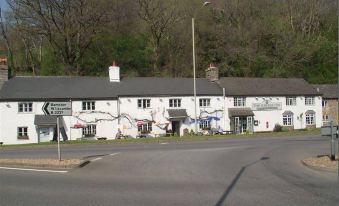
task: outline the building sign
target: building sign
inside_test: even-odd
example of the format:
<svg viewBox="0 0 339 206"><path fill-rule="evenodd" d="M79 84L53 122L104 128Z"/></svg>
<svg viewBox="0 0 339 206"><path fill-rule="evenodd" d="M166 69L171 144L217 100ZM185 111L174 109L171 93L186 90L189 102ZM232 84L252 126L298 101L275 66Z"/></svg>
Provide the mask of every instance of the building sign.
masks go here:
<svg viewBox="0 0 339 206"><path fill-rule="evenodd" d="M282 110L282 103L280 102L272 102L268 100L264 100L263 102L259 103L253 103L252 106L252 110L261 111L279 110Z"/></svg>

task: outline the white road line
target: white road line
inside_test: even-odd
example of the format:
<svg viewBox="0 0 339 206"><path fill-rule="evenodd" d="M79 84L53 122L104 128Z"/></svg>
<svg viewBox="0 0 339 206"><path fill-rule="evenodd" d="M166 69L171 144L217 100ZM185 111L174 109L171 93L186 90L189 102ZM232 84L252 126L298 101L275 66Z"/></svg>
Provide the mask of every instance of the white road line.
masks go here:
<svg viewBox="0 0 339 206"><path fill-rule="evenodd" d="M110 155L110 156L114 156L120 153L113 153L111 154Z"/></svg>
<svg viewBox="0 0 339 206"><path fill-rule="evenodd" d="M90 161L94 162L102 159L101 157L100 157L98 158L96 158Z"/></svg>
<svg viewBox="0 0 339 206"><path fill-rule="evenodd" d="M166 142L164 142L159 144L164 145L169 144Z"/></svg>
<svg viewBox="0 0 339 206"><path fill-rule="evenodd" d="M2 167L0 167L0 169L11 170L26 171L41 172L59 173L66 173L69 171L53 170L46 170L36 169L20 168L3 167Z"/></svg>

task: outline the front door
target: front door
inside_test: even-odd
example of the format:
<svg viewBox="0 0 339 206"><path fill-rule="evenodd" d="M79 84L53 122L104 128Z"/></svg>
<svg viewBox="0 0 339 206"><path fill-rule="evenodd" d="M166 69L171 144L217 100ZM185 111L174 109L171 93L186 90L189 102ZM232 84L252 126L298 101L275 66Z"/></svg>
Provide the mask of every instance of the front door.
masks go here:
<svg viewBox="0 0 339 206"><path fill-rule="evenodd" d="M39 142L46 142L50 141L50 128L38 128L39 140Z"/></svg>
<svg viewBox="0 0 339 206"><path fill-rule="evenodd" d="M180 136L180 122L178 121L172 121L172 135L175 135Z"/></svg>
<svg viewBox="0 0 339 206"><path fill-rule="evenodd" d="M234 132L237 134L243 134L247 132L247 131L252 132L253 132L252 125L252 117L250 116L244 116L240 117L234 117Z"/></svg>

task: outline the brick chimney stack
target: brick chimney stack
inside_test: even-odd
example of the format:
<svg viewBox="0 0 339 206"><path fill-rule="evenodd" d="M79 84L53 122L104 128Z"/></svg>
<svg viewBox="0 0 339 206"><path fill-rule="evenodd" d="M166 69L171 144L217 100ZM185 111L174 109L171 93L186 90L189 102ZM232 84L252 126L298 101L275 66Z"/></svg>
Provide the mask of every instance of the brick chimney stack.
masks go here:
<svg viewBox="0 0 339 206"><path fill-rule="evenodd" d="M206 69L206 78L213 82L216 81L220 80L219 79L219 70L215 65L211 63L212 64L210 64L208 69Z"/></svg>
<svg viewBox="0 0 339 206"><path fill-rule="evenodd" d="M1 89L3 85L7 80L8 82L8 69L7 58L1 57L0 58L0 89Z"/></svg>

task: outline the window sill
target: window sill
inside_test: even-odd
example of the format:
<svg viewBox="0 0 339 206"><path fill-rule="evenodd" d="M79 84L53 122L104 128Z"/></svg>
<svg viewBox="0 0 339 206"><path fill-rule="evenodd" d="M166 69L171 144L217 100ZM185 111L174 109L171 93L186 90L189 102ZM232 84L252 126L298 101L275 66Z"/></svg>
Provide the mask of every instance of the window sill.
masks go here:
<svg viewBox="0 0 339 206"><path fill-rule="evenodd" d="M29 137L27 136L18 136L17 139L20 140L29 140Z"/></svg>

